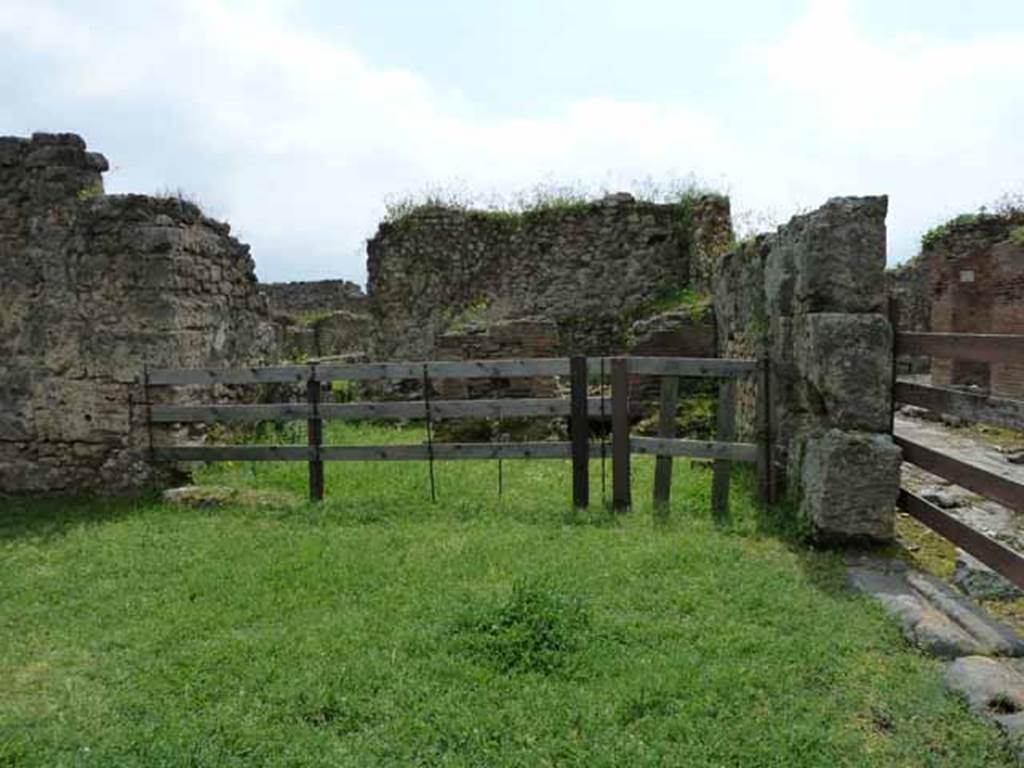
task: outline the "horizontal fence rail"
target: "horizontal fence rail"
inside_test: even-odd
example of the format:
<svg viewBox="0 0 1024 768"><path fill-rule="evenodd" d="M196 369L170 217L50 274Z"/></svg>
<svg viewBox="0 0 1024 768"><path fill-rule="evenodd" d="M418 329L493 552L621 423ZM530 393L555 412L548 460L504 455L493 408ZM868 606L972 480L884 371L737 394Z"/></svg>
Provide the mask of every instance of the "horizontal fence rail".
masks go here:
<svg viewBox="0 0 1024 768"><path fill-rule="evenodd" d="M342 446L320 445L318 450L320 461L413 461L428 460L432 451L434 460L542 459L566 459L571 457L571 443L566 441L548 442L491 443L436 443L432 445L422 444ZM174 446L153 448L154 459L162 461L307 461L316 458L314 448L302 446ZM588 449L591 458L600 456L601 444L592 444Z"/></svg>
<svg viewBox="0 0 1024 768"><path fill-rule="evenodd" d="M307 404L268 404L264 405L197 405L193 406L153 405L151 419L155 423L232 422L284 421L313 418L313 407ZM507 398L501 399L458 400L430 400L430 414L432 419L480 418L553 417L570 415L570 401L562 398ZM321 403L317 409L319 417L325 420L351 420L424 419L427 415L427 407L423 401L407 402L366 402L341 404ZM590 413L599 413L602 407L602 398L592 397L587 399ZM610 398L604 398L604 409L610 413Z"/></svg>
<svg viewBox="0 0 1024 768"><path fill-rule="evenodd" d="M747 360L692 358L574 358L321 364L223 369L151 369L143 375L150 435L154 426L191 423L233 423L306 420L308 445L198 445L150 446L149 457L155 461L308 461L311 497L317 501L323 496L323 463L337 461L429 461L432 489L434 460L573 459L573 504L586 507L589 499L588 460L611 455L614 509L630 508L630 454L657 455L659 480L655 498L667 502L672 456L714 460L713 503L716 519L726 518L730 461L757 462L760 474L766 463L767 432L759 431L763 444L734 442L735 380L758 374L759 394L767 381L765 364ZM570 441L475 443L434 443L431 426L434 421L464 418L517 418L521 417L569 418ZM295 403L182 405L151 403L148 393L150 387L264 384L272 383L305 385L306 402ZM436 400L430 396L431 382L440 379L502 379L525 377L569 377L570 397ZM721 379L717 439L713 441L677 439L673 434L677 380L681 377L712 377ZM427 443L407 445L327 445L323 439L323 422L333 420L384 420L388 419L421 419L427 422ZM326 382L367 380L415 380L423 384L423 400L409 401L321 402ZM654 376L662 378L662 405L674 418L662 417L658 438L630 437L630 388L635 376ZM589 419L598 415L612 418L612 444L591 442ZM599 375L602 396L588 397L588 385ZM611 384L611 398L603 395L606 382Z"/></svg>
<svg viewBox="0 0 1024 768"><path fill-rule="evenodd" d="M894 441L903 450L903 460L970 490L999 502L1016 511L1024 512L1024 485L973 464L968 463L895 434Z"/></svg>
<svg viewBox="0 0 1024 768"><path fill-rule="evenodd" d="M631 442L632 453L665 456L747 462L756 462L758 458L758 448L757 444L739 443L729 443L672 438L644 437L632 437Z"/></svg>
<svg viewBox="0 0 1024 768"><path fill-rule="evenodd" d="M630 374L687 377L711 377L716 378L746 376L754 374L758 367L757 361L745 360L709 358L627 357Z"/></svg>
<svg viewBox="0 0 1024 768"><path fill-rule="evenodd" d="M955 333L909 332L897 331L895 339L895 354L900 355L928 356L977 362L1000 363L1024 363L1024 335Z"/></svg>
<svg viewBox="0 0 1024 768"><path fill-rule="evenodd" d="M198 386L218 384L231 385L274 383L303 383L310 381L422 380L424 375L432 379L520 378L529 377L567 377L571 374L569 358L536 358L532 359L481 361L442 361L299 365L244 368L151 369L148 373L148 384L152 386ZM670 358L636 357L630 359L630 373L639 374L708 377L742 376L752 374L758 365L755 361L709 358ZM602 369L602 358L588 358L587 367L589 375L599 375ZM605 358L605 373L609 370L610 358Z"/></svg>
<svg viewBox="0 0 1024 768"><path fill-rule="evenodd" d="M926 500L904 489L900 489L898 505L905 512L967 552L1003 576L1019 588L1024 589L1024 557L1006 546L972 528Z"/></svg>
<svg viewBox="0 0 1024 768"><path fill-rule="evenodd" d="M961 418L971 422L979 422L1024 430L1024 401L896 380L895 360L897 355L917 355L985 363L1024 364L1024 335L901 332L894 326L893 385L892 396L894 412L898 402ZM967 524L905 488L900 488L898 500L899 508L991 568L1019 588L1024 589L1024 556ZM904 461L1020 512L1024 512L1024 484L893 433L894 442L902 449ZM899 315L892 306L892 318Z"/></svg>
<svg viewBox="0 0 1024 768"><path fill-rule="evenodd" d="M1024 429L1024 401L990 396L986 395L901 381L896 381L893 390L893 396L895 401L958 417L974 422L981 422L1018 429Z"/></svg>

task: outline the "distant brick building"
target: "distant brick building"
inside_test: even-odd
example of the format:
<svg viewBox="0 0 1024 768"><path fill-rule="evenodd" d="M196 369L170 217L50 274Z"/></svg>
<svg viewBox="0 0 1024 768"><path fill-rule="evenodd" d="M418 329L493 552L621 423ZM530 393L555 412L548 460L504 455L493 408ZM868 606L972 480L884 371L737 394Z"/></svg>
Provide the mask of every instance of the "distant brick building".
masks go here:
<svg viewBox="0 0 1024 768"><path fill-rule="evenodd" d="M957 219L946 225L926 243L922 256L929 269L928 288L931 300L930 325L933 332L1024 334L1024 212L1003 215L979 215ZM1007 363L982 363L936 359L932 363L932 380L937 385L976 385L1002 395L1024 399L1024 365Z"/></svg>

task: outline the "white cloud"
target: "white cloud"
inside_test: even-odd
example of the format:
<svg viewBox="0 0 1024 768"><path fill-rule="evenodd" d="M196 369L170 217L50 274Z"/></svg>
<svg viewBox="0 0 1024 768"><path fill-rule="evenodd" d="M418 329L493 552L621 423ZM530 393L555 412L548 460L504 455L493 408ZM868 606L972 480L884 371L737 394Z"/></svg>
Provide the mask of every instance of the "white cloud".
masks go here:
<svg viewBox="0 0 1024 768"><path fill-rule="evenodd" d="M818 0L777 42L748 48L739 61L746 70L762 73L777 110L789 117L808 155L817 155L827 166L812 185L826 193L858 188L888 192L891 197L890 240L899 256L911 255L921 229L955 213L971 209L1024 182L1024 148L1018 138L1024 114L1020 85L1024 77L1024 30L959 40L930 39L918 34L872 39L855 22L849 0Z"/></svg>
<svg viewBox="0 0 1024 768"><path fill-rule="evenodd" d="M775 43L740 50L727 99L731 109L597 98L569 103L553 117L497 118L472 108L464 96L410 72L374 67L364 56L318 31L293 21L290 4L193 0L156 6L142 3L92 4L77 12L42 0L4 0L0 13L0 66L15 66L21 57L34 59L32 87L0 109L0 128L79 130L120 169L107 176L110 191L151 191L164 186L192 191L252 244L261 278L270 279L336 276L363 278L362 239L372 233L388 197L456 179L480 191L520 189L544 178L615 187L645 177L665 178L694 172L703 178L728 180L736 208L772 209L787 217L797 205L814 205L833 194L888 192L893 195L890 222L895 241L906 252L918 230L939 215L977 204L1011 186L1011 169L1021 167L1022 151L1008 120L1024 117L1019 99L1024 39L1013 36L953 43L914 37L873 40L855 25L846 2L817 2Z"/></svg>

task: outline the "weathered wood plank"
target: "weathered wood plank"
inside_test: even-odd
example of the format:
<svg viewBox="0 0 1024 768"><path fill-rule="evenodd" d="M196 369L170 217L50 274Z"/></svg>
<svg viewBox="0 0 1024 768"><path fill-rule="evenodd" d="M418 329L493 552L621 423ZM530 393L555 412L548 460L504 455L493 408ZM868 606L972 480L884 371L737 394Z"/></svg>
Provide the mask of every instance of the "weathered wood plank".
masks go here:
<svg viewBox="0 0 1024 768"><path fill-rule="evenodd" d="M752 463L757 461L758 445L750 443L724 443L686 439L668 439L657 437L632 437L631 442L632 453L651 455L665 455L701 459L710 459L726 461L739 461Z"/></svg>
<svg viewBox="0 0 1024 768"><path fill-rule="evenodd" d="M736 379L727 379L720 384L717 414L716 442L732 443L735 438L736 392ZM731 463L723 460L715 460L713 467L712 490L712 510L714 518L719 522L727 522L729 515L728 504L731 474Z"/></svg>
<svg viewBox="0 0 1024 768"><path fill-rule="evenodd" d="M152 449L154 461L309 461L314 454L307 446L217 446L163 446ZM571 459L571 442L554 442L490 443L434 443L434 460L545 459ZM424 460L428 459L428 446L424 444L409 445L347 446L320 446L321 461ZM590 444L589 449L590 459L600 458L600 444Z"/></svg>
<svg viewBox="0 0 1024 768"><path fill-rule="evenodd" d="M757 362L753 360L744 360L717 358L640 357L628 357L630 372L634 374L651 375L670 375L682 377L736 377L748 375L756 371Z"/></svg>
<svg viewBox="0 0 1024 768"><path fill-rule="evenodd" d="M970 490L1003 504L1010 508L1024 513L1024 485L975 465L968 463L905 438L893 435L894 442L903 450L903 460Z"/></svg>
<svg viewBox="0 0 1024 768"><path fill-rule="evenodd" d="M771 455L772 432L770 422L771 415L770 400L770 374L769 359L765 357L759 361L756 390L756 430L758 451L756 463L759 497L762 504L770 504L775 502L773 491Z"/></svg>
<svg viewBox="0 0 1024 768"><path fill-rule="evenodd" d="M427 375L432 379L457 378L512 378L542 376L569 376L569 358L525 358L523 359L459 361L393 362L345 364L325 364L316 366L316 376L321 381L344 380L404 379L423 379L423 365L427 365Z"/></svg>
<svg viewBox="0 0 1024 768"><path fill-rule="evenodd" d="M611 362L612 416L612 461L613 509L617 511L627 511L631 506L630 435L629 406L629 360L625 358L613 358Z"/></svg>
<svg viewBox="0 0 1024 768"><path fill-rule="evenodd" d="M1005 334L908 332L899 331L896 335L896 352L900 355L916 355L968 361L996 363L1024 363L1024 335Z"/></svg>
<svg viewBox="0 0 1024 768"><path fill-rule="evenodd" d="M310 379L311 367L307 365L298 366L270 366L246 368L155 369L149 370L149 385L201 385L224 384L285 383L302 383Z"/></svg>
<svg viewBox="0 0 1024 768"><path fill-rule="evenodd" d="M571 400L563 398L508 398L504 399L458 400L431 400L431 416L434 421L468 417L479 418L507 418L537 416L556 417L570 415ZM338 420L410 419L425 418L425 404L421 401L411 402L399 402L328 404L321 405L321 412L325 419ZM600 398L588 398L588 407L600 408Z"/></svg>
<svg viewBox="0 0 1024 768"><path fill-rule="evenodd" d="M307 446L248 446L166 446L154 447L152 453L154 460L159 461L307 461L313 457L313 451Z"/></svg>
<svg viewBox="0 0 1024 768"><path fill-rule="evenodd" d="M678 378L674 376L664 376L661 381L658 436L665 439L673 439L675 435L675 422L678 393ZM655 511L661 514L667 514L670 502L672 471L672 455L659 454L656 460L653 490L653 502Z"/></svg>
<svg viewBox="0 0 1024 768"><path fill-rule="evenodd" d="M318 503L323 500L324 490L324 472L323 463L320 456L320 449L323 439L323 422L319 414L319 405L321 393L321 386L320 382L310 380L307 384L307 401L310 417L307 421L307 430L308 444L311 454L308 466L309 492L310 500Z"/></svg>
<svg viewBox="0 0 1024 768"><path fill-rule="evenodd" d="M573 499L574 507L578 509L586 508L589 504L589 430L587 384L588 375L586 358L582 356L573 356L570 362L571 417L570 426L572 453Z"/></svg>
<svg viewBox="0 0 1024 768"><path fill-rule="evenodd" d="M521 443L433 443L434 460L539 459L567 459L571 457L571 444L567 442L525 442ZM425 444L408 445L348 446L323 446L320 453L324 461L370 461L374 460L403 461L428 460L430 448Z"/></svg>
<svg viewBox="0 0 1024 768"><path fill-rule="evenodd" d="M963 418L973 422L982 422L1024 430L1024 400L1016 400L963 392L955 390L934 387L901 381L896 383L894 390L894 398L900 402Z"/></svg>
<svg viewBox="0 0 1024 768"><path fill-rule="evenodd" d="M205 405L153 405L151 411L151 419L154 423L227 422L239 422L304 420L309 418L310 406L304 403L288 404Z"/></svg>
<svg viewBox="0 0 1024 768"><path fill-rule="evenodd" d="M288 421L308 419L310 411L308 404L216 405L153 405L152 410L152 421L156 423ZM438 401L431 400L432 419L439 420L467 417L488 418L505 418L535 416L559 417L570 414L570 400L562 398L509 398L495 399ZM364 402L340 404L322 403L319 408L321 418L329 420L425 419L425 404L421 401L408 402ZM600 397L587 399L588 407L596 410L600 408ZM606 407L610 406L610 400L606 399Z"/></svg>
<svg viewBox="0 0 1024 768"><path fill-rule="evenodd" d="M977 531L927 501L904 489L900 489L898 500L899 508L975 557L1003 576L1019 588L1024 589L1024 556Z"/></svg>

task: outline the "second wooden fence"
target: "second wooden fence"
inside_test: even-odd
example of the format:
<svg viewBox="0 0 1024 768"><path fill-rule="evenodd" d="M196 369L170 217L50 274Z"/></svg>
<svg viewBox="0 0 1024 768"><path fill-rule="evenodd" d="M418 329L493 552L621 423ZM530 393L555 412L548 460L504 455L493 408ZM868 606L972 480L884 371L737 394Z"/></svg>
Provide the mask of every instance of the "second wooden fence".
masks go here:
<svg viewBox="0 0 1024 768"><path fill-rule="evenodd" d="M147 369L143 376L150 429L169 424L306 420L307 445L157 445L151 440L149 452L151 461L307 461L311 499L324 498L324 461L424 460L430 462L466 459L572 459L573 505L585 508L589 503L589 459L603 455L605 445L590 440L590 419L611 416L612 506L619 511L631 507L630 456L634 453L657 455L654 502L663 508L669 502L672 457L713 459L713 508L717 519L727 517L731 462L756 463L762 498L773 496L768 447L770 440L766 408L767 367L757 361L701 358L572 358L273 366L239 369ZM478 443L437 443L432 438L432 424L440 419L466 418L569 417L569 441ZM153 387L288 384L305 386L306 402L261 404L160 404L152 402ZM432 384L441 379L507 379L525 377L557 377L569 379L570 397L444 400L431 398ZM711 377L720 379L716 440L710 441L676 438L674 426L679 377ZM388 420L423 419L428 427L426 444L348 446L324 444L324 420ZM422 386L423 398L415 401L335 403L321 401L324 387L335 381L369 381L373 380L415 380ZM662 382L659 437L631 436L630 381L634 376L659 376ZM736 442L736 381L753 377L758 394L758 440L754 443ZM596 378L600 396L588 396L589 383ZM605 397L605 378L610 378L611 398Z"/></svg>
<svg viewBox="0 0 1024 768"><path fill-rule="evenodd" d="M1024 430L1024 401L985 394L897 380L895 358L902 354L988 363L1024 364L1024 335L901 332L894 326L895 337L893 380L893 405L906 404L971 421ZM1019 588L1024 589L1024 556L1001 542L973 528L953 515L906 488L901 488L898 503L902 510L993 569ZM1024 513L1024 485L1006 476L915 441L894 428L894 441L902 448L904 460L928 472L995 501L1018 513Z"/></svg>

